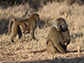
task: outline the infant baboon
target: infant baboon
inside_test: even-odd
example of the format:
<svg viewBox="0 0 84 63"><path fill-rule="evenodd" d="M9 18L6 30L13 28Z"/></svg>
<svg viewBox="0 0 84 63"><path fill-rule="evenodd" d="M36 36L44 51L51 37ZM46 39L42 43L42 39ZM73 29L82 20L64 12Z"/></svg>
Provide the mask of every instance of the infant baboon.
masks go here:
<svg viewBox="0 0 84 63"><path fill-rule="evenodd" d="M47 50L52 53L60 52L61 53L66 53L67 51L66 52L67 46L70 42L70 36L67 24L65 20L66 19L60 18L56 19L56 20L52 26L48 34L48 37L46 45L47 43Z"/></svg>
<svg viewBox="0 0 84 63"><path fill-rule="evenodd" d="M12 29L11 32L10 39L13 43L14 41L14 39L18 33L19 37L19 40L21 38L23 33L26 34L26 33L30 33L32 37L32 39L35 39L34 32L36 25L36 24L39 19L39 14L33 14L32 16L27 19L19 20L20 21L12 19L11 19L9 23L8 33L10 34L11 21L12 22L13 21Z"/></svg>

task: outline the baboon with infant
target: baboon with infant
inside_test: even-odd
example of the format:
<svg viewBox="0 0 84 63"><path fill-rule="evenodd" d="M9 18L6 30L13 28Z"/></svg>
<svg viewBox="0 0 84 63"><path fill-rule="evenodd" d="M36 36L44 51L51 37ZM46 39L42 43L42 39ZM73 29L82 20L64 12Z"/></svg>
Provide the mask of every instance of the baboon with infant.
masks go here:
<svg viewBox="0 0 84 63"><path fill-rule="evenodd" d="M58 53L56 52L62 53L66 53L67 52L66 48L67 50L67 46L70 42L70 36L67 24L65 20L66 19L61 18L57 18L56 21L55 21L50 29L49 34L48 32L48 37L46 45L47 45L47 50L52 53Z"/></svg>
<svg viewBox="0 0 84 63"><path fill-rule="evenodd" d="M36 13L34 14L30 17L28 19L24 19L20 20L11 19L9 23L8 31L9 35L11 32L10 39L13 43L14 41L14 39L18 33L19 37L19 40L22 36L22 34L25 34L30 33L33 40L34 39L35 39L34 33L36 25L37 21L38 23L39 18L39 14ZM11 31L11 23L13 20L12 29Z"/></svg>

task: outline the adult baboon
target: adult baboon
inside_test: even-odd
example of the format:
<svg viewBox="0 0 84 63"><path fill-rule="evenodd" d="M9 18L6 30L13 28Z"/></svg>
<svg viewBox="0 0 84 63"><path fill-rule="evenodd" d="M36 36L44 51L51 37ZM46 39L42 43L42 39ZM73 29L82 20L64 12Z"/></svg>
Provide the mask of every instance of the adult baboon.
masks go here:
<svg viewBox="0 0 84 63"><path fill-rule="evenodd" d="M70 42L70 36L67 24L65 20L66 19L60 18L56 19L56 20L50 29L49 33L48 33L47 46L47 50L52 53L60 52L61 53L66 53L67 51L66 52L67 46Z"/></svg>
<svg viewBox="0 0 84 63"><path fill-rule="evenodd" d="M12 19L11 19L9 23L9 26L8 31L10 35L10 30L12 20L13 22L12 29L11 32L10 39L13 43L14 41L14 39L18 33L19 37L19 40L21 38L23 33L26 34L26 33L30 33L33 39L35 39L34 32L36 25L36 24L39 19L39 14L35 14L37 13L34 14L30 17L28 19L18 20L20 21Z"/></svg>

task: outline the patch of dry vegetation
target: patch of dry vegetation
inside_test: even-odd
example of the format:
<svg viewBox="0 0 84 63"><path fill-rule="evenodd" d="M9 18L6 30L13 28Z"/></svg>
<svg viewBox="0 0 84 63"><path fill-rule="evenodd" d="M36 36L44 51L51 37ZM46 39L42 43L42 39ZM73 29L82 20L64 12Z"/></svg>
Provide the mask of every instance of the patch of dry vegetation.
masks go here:
<svg viewBox="0 0 84 63"><path fill-rule="evenodd" d="M34 10L31 8L30 8L28 4L22 5L22 4L18 6L17 5L15 6L11 6L13 7L9 6L8 8L3 9L3 7L0 7L0 25L1 23L0 27L0 31L1 29L0 34L6 32L7 32L8 25L8 21L12 18L19 19L28 18L29 14L30 16L31 14Z"/></svg>
<svg viewBox="0 0 84 63"><path fill-rule="evenodd" d="M56 18L61 17L62 17L67 21L70 32L71 35L73 35L76 37L78 37L83 36L84 32L84 23L83 19L84 21L83 15L84 17L84 7L83 9L84 5L80 6L78 4L74 4L70 6L65 5L67 4L62 4L61 2L61 4L53 2L54 3L49 3L46 5L41 9L39 9L38 13L39 13L42 20L51 24L52 23L53 23ZM79 35L77 36L75 36L75 35ZM80 30L81 30L81 31L80 32ZM83 39L83 41L84 41L84 40Z"/></svg>
<svg viewBox="0 0 84 63"><path fill-rule="evenodd" d="M46 3L48 4L42 7L44 8L39 8L38 13L39 14L41 19L41 23L37 24L41 26L41 28L37 27L37 29L35 31L35 35L38 40L39 41L34 40L30 41L28 35L26 35L23 37L23 41L19 41L16 36L15 40L16 42L15 44L9 41L8 36L9 35L4 34L3 31L6 31L7 29L9 19L13 17L17 19L27 18L29 14L30 15L34 12L32 8L30 8L28 4L11 7L9 7L6 9L0 8L0 24L3 24L1 25L0 26L0 34L2 31L3 34L4 35L0 35L0 61L4 62L8 61L7 62L15 61L19 62L20 61L26 62L31 61L28 63L32 63L30 62L33 61L36 63L36 61L45 63L64 63L62 62L70 63L68 62L75 63L73 62L78 63L76 62L81 63L83 63L84 62L83 57L84 59L84 38L83 40L84 36L84 23L83 19L84 21L83 15L84 17L84 5L80 6L78 4L74 4L70 6L66 5L68 4L60 3L53 2L51 3ZM67 50L71 51L72 52L65 54L55 53L57 54L52 54L46 51L47 52L39 52L39 50L42 50L46 48L46 37L48 32L50 28L50 27L56 18L59 18L57 17L62 17L67 21L70 32L71 37L71 41L70 45L69 45ZM77 47L78 43L81 49L81 53L77 53ZM44 61L39 61L41 60L46 60ZM6 26L6 30L5 28Z"/></svg>

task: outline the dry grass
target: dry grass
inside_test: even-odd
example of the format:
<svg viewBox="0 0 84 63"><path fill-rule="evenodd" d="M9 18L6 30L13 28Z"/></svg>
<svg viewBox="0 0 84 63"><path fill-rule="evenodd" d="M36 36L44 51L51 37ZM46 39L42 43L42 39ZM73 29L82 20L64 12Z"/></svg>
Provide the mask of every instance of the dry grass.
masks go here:
<svg viewBox="0 0 84 63"><path fill-rule="evenodd" d="M0 35L0 61L5 62L17 61L18 62L20 61L27 62L31 63L31 61L35 61L33 63L37 63L36 61L38 61L38 63L41 63L41 62L46 63L66 63L64 62L69 63L75 63L73 62L78 63L76 62L81 63L83 63L84 61L84 38L83 40L84 36L83 37L84 33L84 29L83 31L84 27L84 23L83 19L84 21L83 15L84 17L84 6L79 6L76 4L71 5L73 6L67 6L66 4L60 3L61 4L57 3L53 2L54 3L49 3L46 5L42 7L44 8L39 8L38 12L40 16L40 17L43 22L42 22L38 24L42 27L41 28L37 28L35 31L36 39L37 37L38 41L34 40L30 41L29 38L29 36L27 35L24 36L23 41L19 41L16 36L15 40L16 42L15 44L9 41L8 36L9 35L4 34L3 31L6 31L7 29L9 19L13 17L17 19L27 18L32 12L33 14L33 9L30 8L28 4L11 7L6 8L8 9L4 9L0 8L0 24L3 24L1 25L0 26L0 34L2 31L3 34L4 35ZM48 32L50 28L50 26L54 21L54 20L59 17L62 17L67 21L70 32L71 38L71 43L69 45L67 50L72 51L69 53L65 54L55 53L57 54L52 54L46 51L44 52L39 52L39 50L42 50L46 48L46 37ZM81 53L77 53L77 45L79 45L81 49ZM25 16L25 11L26 13L28 10L28 12ZM47 61L44 61L45 59ZM47 60L48 58L48 62ZM41 61L42 59L43 61Z"/></svg>
<svg viewBox="0 0 84 63"><path fill-rule="evenodd" d="M28 18L29 14L30 16L31 14L34 10L31 8L30 8L28 4L24 4L26 5L22 5L16 6L18 5L11 7L10 7L3 9L1 6L0 9L0 25L1 23L0 27L0 31L1 29L0 34L1 34L5 32L6 34L8 26L8 21L12 18L19 19Z"/></svg>
<svg viewBox="0 0 84 63"><path fill-rule="evenodd" d="M75 28L77 32L80 28L80 30L84 27L83 23L84 25L83 19L84 21L83 15L84 17L84 10L83 12L84 8L83 9L84 5L82 6L76 5L78 4L73 4L72 6L68 6L65 4L61 4L53 2L54 3L49 4L51 3L49 3L46 5L41 9L40 8L38 12L40 15L42 20L46 19L46 20L50 19L54 19L55 17L55 19L59 17L61 17L65 18L69 26L70 30L74 28L75 31ZM53 20L48 20L51 21L52 21ZM51 23L52 23L53 22L51 22ZM77 25L76 26L76 24L77 24Z"/></svg>
<svg viewBox="0 0 84 63"><path fill-rule="evenodd" d="M49 4L51 3L49 3L46 5L41 9L39 9L38 13L39 13L42 20L46 22L49 22L50 24L54 22L56 18L62 17L67 21L69 30L70 30L70 34L72 35L76 33L79 34L84 34L84 20L83 22L84 18L83 15L84 17L84 7L83 9L84 5L80 6L76 4L74 4L71 6L67 6L66 4L62 4L61 2L61 4L53 2L54 3ZM81 31L80 32L80 30L81 30Z"/></svg>

